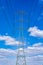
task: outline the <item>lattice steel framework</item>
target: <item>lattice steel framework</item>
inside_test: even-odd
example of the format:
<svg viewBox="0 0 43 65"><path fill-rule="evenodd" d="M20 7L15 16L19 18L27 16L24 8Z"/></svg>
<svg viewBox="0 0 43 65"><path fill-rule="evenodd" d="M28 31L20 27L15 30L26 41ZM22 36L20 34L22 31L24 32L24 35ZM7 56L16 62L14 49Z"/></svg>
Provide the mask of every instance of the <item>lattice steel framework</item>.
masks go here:
<svg viewBox="0 0 43 65"><path fill-rule="evenodd" d="M21 25L19 27L19 40L21 38L22 42L22 44L19 43L18 48L19 48L21 49L18 49L17 57L16 64L17 65L26 65L26 59L25 55L24 46L23 39L24 41L23 30L23 25L24 19L23 18L25 13L22 11L20 11L16 14L19 14L21 17L21 19L17 21L19 21ZM22 36L23 37L21 37L21 36ZM20 48L20 47L21 47L22 48Z"/></svg>

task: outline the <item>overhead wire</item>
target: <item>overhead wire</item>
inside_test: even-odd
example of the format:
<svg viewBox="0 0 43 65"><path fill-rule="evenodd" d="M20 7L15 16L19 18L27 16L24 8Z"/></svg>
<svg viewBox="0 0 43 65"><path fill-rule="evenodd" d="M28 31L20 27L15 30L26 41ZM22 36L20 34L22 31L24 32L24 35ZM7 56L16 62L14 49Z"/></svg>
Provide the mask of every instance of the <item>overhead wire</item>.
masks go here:
<svg viewBox="0 0 43 65"><path fill-rule="evenodd" d="M9 14L8 13L5 9L4 11L4 14L6 19L6 23L7 23L9 28L10 28L12 34L14 34L14 28L15 28L13 23L11 23L10 19L9 21L10 17L9 15L9 19L8 16ZM8 0L6 4L8 5ZM12 29L12 27L13 27L13 28Z"/></svg>

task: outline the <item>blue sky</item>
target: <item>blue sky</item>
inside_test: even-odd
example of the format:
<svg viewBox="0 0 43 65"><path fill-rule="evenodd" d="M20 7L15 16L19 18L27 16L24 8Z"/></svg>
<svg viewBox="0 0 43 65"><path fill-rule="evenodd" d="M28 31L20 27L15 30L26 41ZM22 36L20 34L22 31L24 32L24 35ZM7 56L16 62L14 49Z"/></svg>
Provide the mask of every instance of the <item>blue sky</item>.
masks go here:
<svg viewBox="0 0 43 65"><path fill-rule="evenodd" d="M30 54L29 57L32 62L31 63L32 63L32 65L34 65L34 64L37 63L37 65L38 65L37 60L39 61L38 56L40 58L40 65L41 65L41 62L43 64L42 62L43 60L42 57L43 57L42 49L43 50L43 0L0 0L0 54L2 54L2 52L6 55L4 55L4 59L7 56L8 58L7 58L6 62L4 60L1 60L3 58L3 55L0 55L0 58L1 58L0 60L0 63L1 65L4 65L1 63L1 61L5 62L4 64L5 65L5 63L6 63L6 65L9 65L9 64L7 64L7 60L10 62L10 61L12 61L12 63L15 63L12 61L14 59L15 60L13 57L15 57L16 54L14 52L16 52L18 48L18 44L20 43L21 44L21 43L24 43L24 46L25 46L25 51L26 51L26 49L28 49L28 51L27 54ZM22 30L19 30L22 27L24 28ZM32 56L35 56L35 57L30 57L30 55ZM11 54L11 56L8 53L9 52ZM34 51L34 53L33 52L31 53L31 51ZM35 63L33 61L35 59ZM29 60L29 64L31 65ZM22 22L22 19L23 19L23 22ZM20 49L22 46L20 46ZM23 13L23 15L21 13ZM37 57L36 59L35 57ZM32 58L33 60L31 60ZM21 23L20 20L21 20ZM38 51L39 48L39 51ZM13 54L12 54L13 51ZM14 65L14 64L11 64ZM19 35L20 34L20 36ZM23 39L22 38L23 37ZM38 48L36 49L36 48ZM39 52L39 51L41 51ZM22 33L23 33L23 34ZM40 50L41 49L41 50ZM7 52L7 53L6 52ZM35 53L35 54L34 53ZM7 55L8 54L8 55ZM14 55L13 54L14 54ZM27 55L26 55L27 56ZM10 59L11 58L11 59ZM13 59L12 58L13 58ZM12 60L11 60L12 59ZM28 62L27 63L28 63Z"/></svg>

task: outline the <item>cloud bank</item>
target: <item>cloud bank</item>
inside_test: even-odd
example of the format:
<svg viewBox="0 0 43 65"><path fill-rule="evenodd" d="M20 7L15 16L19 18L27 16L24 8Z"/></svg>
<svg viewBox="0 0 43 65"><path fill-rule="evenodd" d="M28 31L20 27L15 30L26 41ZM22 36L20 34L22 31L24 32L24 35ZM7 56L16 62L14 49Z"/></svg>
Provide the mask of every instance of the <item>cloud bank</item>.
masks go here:
<svg viewBox="0 0 43 65"><path fill-rule="evenodd" d="M42 45L41 47L42 43L37 43L35 44L30 47L28 47L24 49L26 57L26 64L29 65L42 65L43 63L43 49ZM9 49L0 48L0 65L14 65L15 64L16 65L16 61L17 53L18 49L15 50ZM23 50L21 47L20 50ZM22 53L22 52L21 51L21 53ZM3 62L3 63L2 64L2 62Z"/></svg>
<svg viewBox="0 0 43 65"><path fill-rule="evenodd" d="M30 34L30 36L39 37L43 38L43 30L38 29L38 27L34 26L35 27L30 27L28 30L28 32L30 32L29 36Z"/></svg>
<svg viewBox="0 0 43 65"><path fill-rule="evenodd" d="M18 41L14 38L10 36L6 36L4 35L2 36L1 34L0 39L0 41L5 41L5 45L18 45L20 43L22 43Z"/></svg>

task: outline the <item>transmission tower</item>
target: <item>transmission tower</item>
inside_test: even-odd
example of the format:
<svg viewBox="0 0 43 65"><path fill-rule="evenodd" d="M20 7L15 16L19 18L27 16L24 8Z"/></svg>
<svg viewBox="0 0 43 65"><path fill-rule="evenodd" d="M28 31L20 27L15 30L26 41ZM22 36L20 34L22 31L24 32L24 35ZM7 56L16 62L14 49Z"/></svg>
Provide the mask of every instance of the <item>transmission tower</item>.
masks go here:
<svg viewBox="0 0 43 65"><path fill-rule="evenodd" d="M22 41L22 45L21 43L19 43L18 48L21 48L19 49L18 50L17 56L16 65L26 65L26 60L24 48L24 42L23 44L24 39L23 32L23 25L24 19L23 18L25 13L23 11L19 11L21 12L16 13L22 17L18 20L20 24L18 31L19 29L19 39L23 40Z"/></svg>

